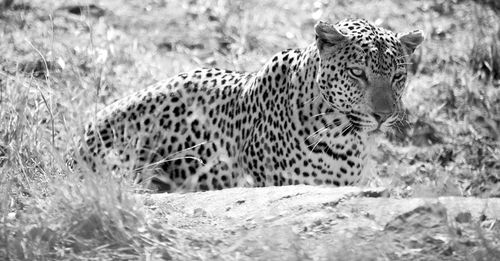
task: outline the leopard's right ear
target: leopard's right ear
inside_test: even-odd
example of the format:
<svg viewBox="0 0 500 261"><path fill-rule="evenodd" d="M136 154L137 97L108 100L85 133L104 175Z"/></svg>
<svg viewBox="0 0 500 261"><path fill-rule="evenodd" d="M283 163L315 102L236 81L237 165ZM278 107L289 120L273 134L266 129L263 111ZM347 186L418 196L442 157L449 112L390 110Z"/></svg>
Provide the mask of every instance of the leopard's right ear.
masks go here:
<svg viewBox="0 0 500 261"><path fill-rule="evenodd" d="M316 35L317 46L320 51L322 51L325 47L326 46L333 46L338 44L341 43L347 39L347 36L338 31L333 24L327 22L319 21L314 27Z"/></svg>

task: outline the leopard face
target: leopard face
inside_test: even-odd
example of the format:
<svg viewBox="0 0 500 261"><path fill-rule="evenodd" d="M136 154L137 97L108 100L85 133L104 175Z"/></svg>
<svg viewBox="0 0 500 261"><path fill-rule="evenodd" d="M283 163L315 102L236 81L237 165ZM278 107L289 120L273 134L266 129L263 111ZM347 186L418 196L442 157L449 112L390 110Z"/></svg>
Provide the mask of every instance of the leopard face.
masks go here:
<svg viewBox="0 0 500 261"><path fill-rule="evenodd" d="M401 104L401 97L404 92L407 73L407 59L412 53L417 45L423 41L422 31L416 31L406 34L398 35L380 27L376 27L364 20L344 20L334 25L320 22L316 26L317 44L320 55L319 71L316 80L324 99L337 111L343 112L353 124L366 131L386 131L400 118Z"/></svg>

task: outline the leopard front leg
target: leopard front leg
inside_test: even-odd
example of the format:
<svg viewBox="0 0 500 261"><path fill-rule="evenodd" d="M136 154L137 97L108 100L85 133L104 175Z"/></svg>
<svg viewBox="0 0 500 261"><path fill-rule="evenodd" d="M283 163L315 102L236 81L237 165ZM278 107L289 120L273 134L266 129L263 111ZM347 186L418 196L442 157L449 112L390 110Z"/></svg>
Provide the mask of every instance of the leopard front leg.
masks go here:
<svg viewBox="0 0 500 261"><path fill-rule="evenodd" d="M240 173L241 173L238 162L228 154L226 149L221 147L218 141L212 142L204 142L184 151L161 156L152 160L156 163L156 167L147 173L142 174L142 182L145 182L146 186L158 192L183 192L198 191L217 190L239 186L243 186ZM161 155L157 152L156 155Z"/></svg>

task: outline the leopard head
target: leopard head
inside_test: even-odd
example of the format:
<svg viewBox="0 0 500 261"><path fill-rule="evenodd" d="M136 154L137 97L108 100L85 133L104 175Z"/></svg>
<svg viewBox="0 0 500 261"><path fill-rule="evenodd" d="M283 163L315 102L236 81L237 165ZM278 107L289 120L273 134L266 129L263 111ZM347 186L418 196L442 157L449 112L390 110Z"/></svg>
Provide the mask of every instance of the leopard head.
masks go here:
<svg viewBox="0 0 500 261"><path fill-rule="evenodd" d="M409 60L410 56L424 39L423 32L419 30L401 34L397 34L371 24L365 20L359 19L347 19L334 24L319 22L315 25L316 43L319 54L320 62L316 79L319 88L323 99L336 111L345 114L352 123L357 125L361 129L369 132L378 130L386 131L397 122L402 113L401 98L405 90Z"/></svg>

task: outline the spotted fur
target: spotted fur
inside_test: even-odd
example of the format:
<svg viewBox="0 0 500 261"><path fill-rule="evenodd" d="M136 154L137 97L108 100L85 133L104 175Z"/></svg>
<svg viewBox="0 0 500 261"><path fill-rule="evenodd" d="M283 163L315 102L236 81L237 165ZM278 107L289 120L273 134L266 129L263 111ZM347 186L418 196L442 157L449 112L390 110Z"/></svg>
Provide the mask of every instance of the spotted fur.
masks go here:
<svg viewBox="0 0 500 261"><path fill-rule="evenodd" d="M352 185L359 182L366 160L369 137L374 133L387 131L400 118L401 98L405 85L409 55L424 40L421 31L398 35L359 19L352 19L333 24L320 22L315 26L316 42L305 48L288 50L278 53L256 73L235 72L217 69L202 69L178 75L111 104L98 114L96 120L86 128L85 141L80 150L84 159L93 170L128 167L134 169L138 179L161 191L191 191L220 189L238 186L273 186L300 184Z"/></svg>

